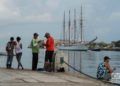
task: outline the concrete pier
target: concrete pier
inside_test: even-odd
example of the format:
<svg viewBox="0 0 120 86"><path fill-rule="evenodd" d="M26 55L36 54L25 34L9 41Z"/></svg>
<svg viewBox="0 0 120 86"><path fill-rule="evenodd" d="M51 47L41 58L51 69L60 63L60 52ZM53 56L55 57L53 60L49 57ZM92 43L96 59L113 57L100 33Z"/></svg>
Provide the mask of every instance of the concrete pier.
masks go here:
<svg viewBox="0 0 120 86"><path fill-rule="evenodd" d="M19 70L11 69L13 70L9 69L2 69L1 67L0 72L0 86L114 86L109 84L103 83L101 82L90 78L81 74L78 75L80 76L71 75L73 74L63 73L57 73L41 72L36 71L24 70Z"/></svg>

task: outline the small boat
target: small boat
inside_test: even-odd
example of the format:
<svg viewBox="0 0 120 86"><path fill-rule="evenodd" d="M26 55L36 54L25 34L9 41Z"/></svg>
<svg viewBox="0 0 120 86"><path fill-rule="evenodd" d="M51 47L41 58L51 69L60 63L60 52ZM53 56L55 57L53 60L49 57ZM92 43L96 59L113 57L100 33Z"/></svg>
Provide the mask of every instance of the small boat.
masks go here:
<svg viewBox="0 0 120 86"><path fill-rule="evenodd" d="M101 51L101 49L99 48L93 48L88 50L95 51Z"/></svg>

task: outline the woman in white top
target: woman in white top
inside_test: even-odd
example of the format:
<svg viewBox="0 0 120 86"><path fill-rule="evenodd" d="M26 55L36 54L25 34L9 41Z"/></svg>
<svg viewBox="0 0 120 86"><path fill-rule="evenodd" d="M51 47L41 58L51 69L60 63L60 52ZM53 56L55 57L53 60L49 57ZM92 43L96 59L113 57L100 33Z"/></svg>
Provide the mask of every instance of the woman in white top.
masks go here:
<svg viewBox="0 0 120 86"><path fill-rule="evenodd" d="M17 37L16 40L16 44L15 48L16 58L18 62L18 70L21 65L22 70L23 69L24 69L21 63L22 50L22 43L20 42L21 38L19 37Z"/></svg>

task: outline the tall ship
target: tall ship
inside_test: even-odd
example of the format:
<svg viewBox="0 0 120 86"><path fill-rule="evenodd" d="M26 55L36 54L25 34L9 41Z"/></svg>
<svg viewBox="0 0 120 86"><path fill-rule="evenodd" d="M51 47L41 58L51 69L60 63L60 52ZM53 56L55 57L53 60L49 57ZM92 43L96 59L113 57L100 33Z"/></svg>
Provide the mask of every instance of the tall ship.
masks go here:
<svg viewBox="0 0 120 86"><path fill-rule="evenodd" d="M68 31L66 31L66 16L64 11L63 22L63 37L62 44L59 48L59 50L63 50L74 51L87 51L88 50L88 46L87 48L85 41L83 41L83 18L82 5L81 8L79 20L79 29L77 28L76 13L76 9L74 9L74 21L73 26L72 28L71 22L71 12L69 9L69 16L68 27ZM71 39L71 34L73 36ZM72 29L72 32L71 30Z"/></svg>

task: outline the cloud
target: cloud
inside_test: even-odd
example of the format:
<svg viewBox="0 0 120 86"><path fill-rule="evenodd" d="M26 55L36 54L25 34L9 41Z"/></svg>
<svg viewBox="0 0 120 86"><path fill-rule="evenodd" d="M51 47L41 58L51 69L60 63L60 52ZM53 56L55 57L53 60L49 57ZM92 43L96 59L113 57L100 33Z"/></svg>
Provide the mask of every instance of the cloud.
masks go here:
<svg viewBox="0 0 120 86"><path fill-rule="evenodd" d="M19 16L19 10L15 7L12 6L12 2L11 4L8 0L0 0L0 19L7 19L14 18Z"/></svg>
<svg viewBox="0 0 120 86"><path fill-rule="evenodd" d="M45 0L47 1L41 0L25 0L27 1L22 0L18 1L10 0L0 0L0 20L2 23L7 22L11 23L12 22L31 22L29 21L34 22L51 22L55 20L56 19L52 17L54 17L54 12L57 8L59 6L60 0Z"/></svg>
<svg viewBox="0 0 120 86"><path fill-rule="evenodd" d="M27 21L28 21L36 22L34 21L38 22L36 21L43 22L51 22L53 18L52 19L53 16L49 13L43 13L45 14L35 15L30 15L25 17L26 22Z"/></svg>
<svg viewBox="0 0 120 86"><path fill-rule="evenodd" d="M61 0L47 0L45 4L46 4L47 7L45 7L49 10L47 11L51 10L49 11L55 10L59 7L60 3Z"/></svg>
<svg viewBox="0 0 120 86"><path fill-rule="evenodd" d="M111 21L116 20L120 20L120 12L115 12L111 13L111 14L109 18Z"/></svg>

